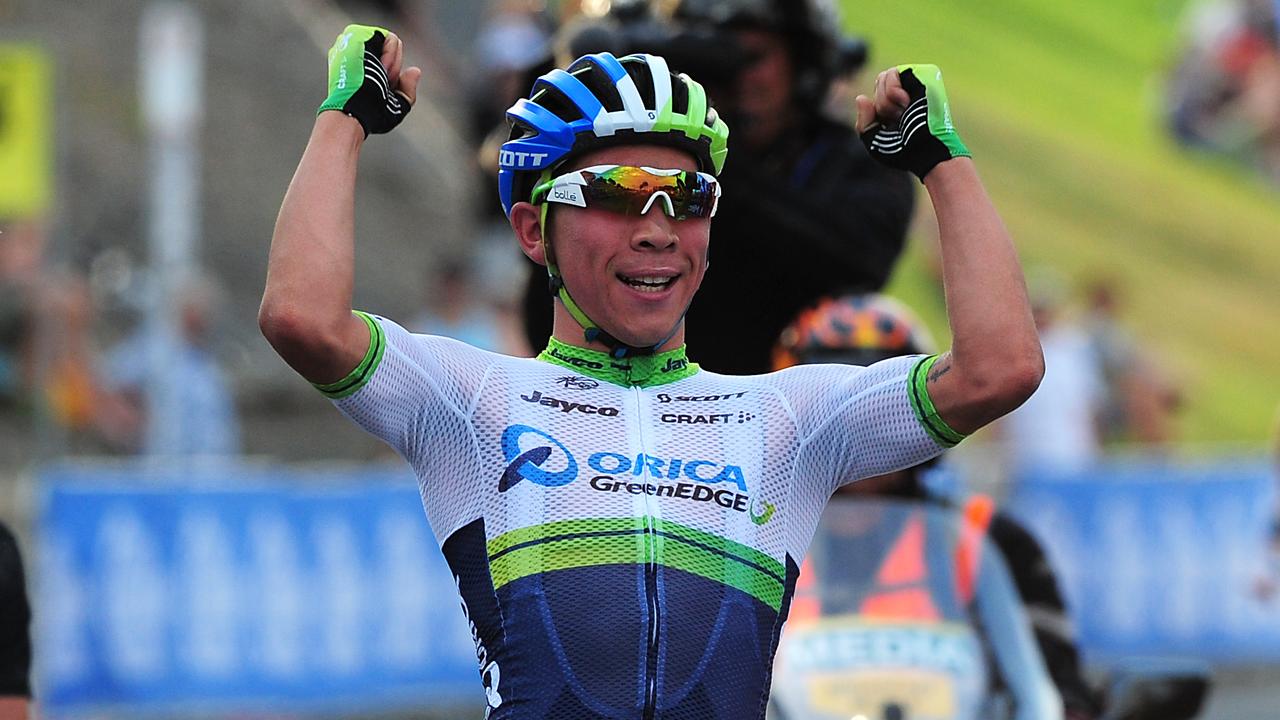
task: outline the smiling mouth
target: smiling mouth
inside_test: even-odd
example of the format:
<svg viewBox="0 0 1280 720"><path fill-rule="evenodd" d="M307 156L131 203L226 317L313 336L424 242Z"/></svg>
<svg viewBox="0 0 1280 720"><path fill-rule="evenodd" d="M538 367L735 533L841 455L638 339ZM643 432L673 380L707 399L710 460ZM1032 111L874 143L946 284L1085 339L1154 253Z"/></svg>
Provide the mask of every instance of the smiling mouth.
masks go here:
<svg viewBox="0 0 1280 720"><path fill-rule="evenodd" d="M617 274L617 278L632 288L642 292L659 293L668 288L677 280L679 276L666 277L656 276L628 276L621 274Z"/></svg>

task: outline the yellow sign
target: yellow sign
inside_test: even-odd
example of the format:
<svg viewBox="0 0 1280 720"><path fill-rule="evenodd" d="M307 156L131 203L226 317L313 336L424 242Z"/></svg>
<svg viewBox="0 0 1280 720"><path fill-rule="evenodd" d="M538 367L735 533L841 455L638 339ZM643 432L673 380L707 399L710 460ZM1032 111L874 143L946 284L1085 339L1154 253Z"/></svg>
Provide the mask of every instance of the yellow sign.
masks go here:
<svg viewBox="0 0 1280 720"><path fill-rule="evenodd" d="M52 131L55 121L52 104L52 76L50 59L43 49L27 44L0 43L0 218L26 218L41 215L49 208L53 181Z"/></svg>
<svg viewBox="0 0 1280 720"><path fill-rule="evenodd" d="M887 707L896 706L902 711L901 716L915 720L945 720L957 717L956 680L946 674L923 670L897 668L888 670L868 670L849 673L818 674L808 678L809 699L813 710L831 717L880 718Z"/></svg>

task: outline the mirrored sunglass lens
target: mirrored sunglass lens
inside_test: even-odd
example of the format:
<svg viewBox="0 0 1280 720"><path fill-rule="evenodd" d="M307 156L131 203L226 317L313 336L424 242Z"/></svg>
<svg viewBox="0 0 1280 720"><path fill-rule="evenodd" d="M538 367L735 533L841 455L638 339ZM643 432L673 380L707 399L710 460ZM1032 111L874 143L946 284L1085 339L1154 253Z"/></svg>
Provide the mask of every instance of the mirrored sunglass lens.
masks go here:
<svg viewBox="0 0 1280 720"><path fill-rule="evenodd" d="M677 219L692 217L709 217L714 206L714 190L708 182L693 172L685 172L669 176L656 175L635 167L619 167L594 175L586 173L588 182L586 187L588 203L596 207L629 214L639 214L652 205L651 198L656 194L661 193L670 199L670 203L658 201L663 211L675 211L670 213Z"/></svg>

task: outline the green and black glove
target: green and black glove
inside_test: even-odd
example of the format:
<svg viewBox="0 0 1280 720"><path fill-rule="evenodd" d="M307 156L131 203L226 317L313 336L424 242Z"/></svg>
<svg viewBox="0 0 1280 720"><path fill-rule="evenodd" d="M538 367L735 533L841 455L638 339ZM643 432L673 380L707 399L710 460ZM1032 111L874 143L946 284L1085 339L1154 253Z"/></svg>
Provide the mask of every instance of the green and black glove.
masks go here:
<svg viewBox="0 0 1280 720"><path fill-rule="evenodd" d="M910 171L922 180L938 163L958 157L972 157L970 152L955 131L941 71L935 64L898 65L902 87L909 95L910 103L897 123L891 127L875 122L861 134L862 141L874 158L891 167Z"/></svg>
<svg viewBox="0 0 1280 720"><path fill-rule="evenodd" d="M412 106L407 97L390 87L386 68L382 65L381 57L389 32L383 28L353 24L347 26L328 52L328 96L319 108L318 113L328 110L338 110L356 119L364 129L365 135L385 133L397 126L409 112Z"/></svg>

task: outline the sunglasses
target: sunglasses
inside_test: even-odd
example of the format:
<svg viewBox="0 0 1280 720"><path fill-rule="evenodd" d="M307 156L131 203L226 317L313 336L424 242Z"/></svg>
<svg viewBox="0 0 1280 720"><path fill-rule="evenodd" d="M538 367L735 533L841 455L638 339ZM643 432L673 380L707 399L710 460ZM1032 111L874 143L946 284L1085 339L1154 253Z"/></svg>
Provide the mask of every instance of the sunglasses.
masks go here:
<svg viewBox="0 0 1280 720"><path fill-rule="evenodd" d="M534 205L546 202L601 209L627 215L645 215L660 200L667 215L677 220L714 217L721 191L719 184L713 176L702 172L617 165L601 165L586 168L555 177L538 184L533 190L531 201Z"/></svg>

